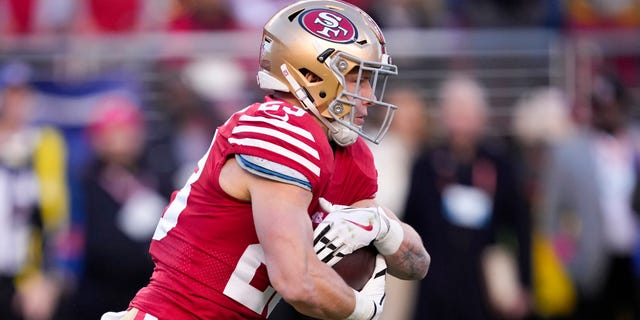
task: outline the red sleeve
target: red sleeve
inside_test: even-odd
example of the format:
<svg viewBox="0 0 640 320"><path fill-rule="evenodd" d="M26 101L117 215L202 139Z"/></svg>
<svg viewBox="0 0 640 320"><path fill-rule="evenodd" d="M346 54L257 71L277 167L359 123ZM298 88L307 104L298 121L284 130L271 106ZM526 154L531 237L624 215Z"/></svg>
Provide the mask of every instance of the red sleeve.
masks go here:
<svg viewBox="0 0 640 320"><path fill-rule="evenodd" d="M233 149L233 153L258 157L290 168L302 174L310 184L310 189L316 189L321 179L321 175L330 174L332 159L331 151L325 134L315 120L304 109L286 104L280 101L270 101L252 107L237 118L237 122L230 131L227 140Z"/></svg>

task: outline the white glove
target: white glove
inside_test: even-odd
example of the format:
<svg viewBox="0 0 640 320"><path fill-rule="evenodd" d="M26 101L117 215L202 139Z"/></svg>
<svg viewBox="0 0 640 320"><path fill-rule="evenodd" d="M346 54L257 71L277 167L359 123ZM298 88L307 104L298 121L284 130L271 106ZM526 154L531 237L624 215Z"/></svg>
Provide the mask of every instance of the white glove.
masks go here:
<svg viewBox="0 0 640 320"><path fill-rule="evenodd" d="M328 216L318 225L314 231L314 249L319 259L330 266L333 266L345 256L362 247L365 247L373 242L380 231L380 226L378 208L359 208L336 205L333 205L324 199L320 197L320 205L324 211L329 212Z"/></svg>
<svg viewBox="0 0 640 320"><path fill-rule="evenodd" d="M314 249L320 260L332 266L346 255L373 242L379 252L385 255L394 253L399 247L403 238L402 228L398 222L388 218L381 207L358 208L332 204L320 197L319 202L321 208L330 214L322 221L314 231Z"/></svg>
<svg viewBox="0 0 640 320"><path fill-rule="evenodd" d="M372 276L360 292L355 291L356 301L356 305L353 312L346 320L350 320L369 319L374 320L379 318L382 313L386 294L386 274L387 266L384 256L378 254L376 258L376 264Z"/></svg>

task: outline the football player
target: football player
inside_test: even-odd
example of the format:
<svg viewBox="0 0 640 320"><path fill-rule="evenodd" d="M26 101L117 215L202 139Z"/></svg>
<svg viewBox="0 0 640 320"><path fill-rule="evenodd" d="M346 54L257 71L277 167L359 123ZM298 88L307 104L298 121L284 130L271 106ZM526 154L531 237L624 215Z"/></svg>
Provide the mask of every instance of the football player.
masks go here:
<svg viewBox="0 0 640 320"><path fill-rule="evenodd" d="M259 60L258 85L271 93L261 102L253 104L232 115L215 133L211 145L182 189L175 192L158 225L149 248L156 266L149 284L138 292L126 312L104 314L104 319L265 319L281 297L303 314L320 319L375 319L380 315L384 298L384 280L374 276L361 292L351 289L330 266L334 260L372 242L385 259L377 259L376 274L384 274L384 270L403 279L422 279L426 274L430 259L418 234L394 215L376 204L377 174L371 154L363 139L379 142L387 131L397 107L382 101L386 77L398 74L385 49L385 39L375 22L359 8L344 2L325 0L297 2L277 12L264 26ZM344 210L330 203L347 204L367 208ZM365 118L369 118L377 125L365 126ZM321 225L315 235L316 247L314 251L314 226Z"/></svg>

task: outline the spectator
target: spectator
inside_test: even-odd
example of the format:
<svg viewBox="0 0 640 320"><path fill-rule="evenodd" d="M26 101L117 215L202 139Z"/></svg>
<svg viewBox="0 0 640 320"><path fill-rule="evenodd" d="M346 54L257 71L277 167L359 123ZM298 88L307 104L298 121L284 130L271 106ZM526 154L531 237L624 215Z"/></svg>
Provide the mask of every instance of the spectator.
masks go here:
<svg viewBox="0 0 640 320"><path fill-rule="evenodd" d="M261 29L268 20L269 16L264 14L266 12L275 12L280 8L289 4L293 1L287 0L234 0L229 2L232 8L234 16L241 27L257 29L257 30ZM246 10L250 6L253 10Z"/></svg>
<svg viewBox="0 0 640 320"><path fill-rule="evenodd" d="M537 27L558 27L563 24L564 7L561 1L545 0L526 1L522 0L476 0L472 1L468 0L446 0L447 10L450 20L448 23L456 27L481 28Z"/></svg>
<svg viewBox="0 0 640 320"><path fill-rule="evenodd" d="M82 179L82 197L84 205L84 250L83 269L77 281L77 287L61 312L61 319L99 319L105 308L125 308L140 286L146 283L153 268L151 258L148 252L149 240L159 218L158 214L166 204L164 197L158 194L157 185L150 174L142 164L142 155L145 139L145 133L142 115L138 108L126 99L117 97L108 97L97 106L89 127L90 142L96 154L87 166ZM123 262L120 258L120 254L127 254L127 261Z"/></svg>
<svg viewBox="0 0 640 320"><path fill-rule="evenodd" d="M384 0L372 2L371 7L372 16L379 21L382 28L412 28L417 29L442 25L442 19L445 19L446 15L443 11L445 5L439 0L431 0L427 1L415 0Z"/></svg>
<svg viewBox="0 0 640 320"><path fill-rule="evenodd" d="M169 28L173 31L201 31L224 30L230 30L238 28L238 24L233 13L231 6L230 1L226 0L180 0L179 3L180 4L178 12L171 22Z"/></svg>
<svg viewBox="0 0 640 320"><path fill-rule="evenodd" d="M591 90L591 118L588 126L578 131L569 139L553 147L544 185L544 200L545 228L548 236L554 240L555 246L577 289L578 303L575 319L633 319L638 313L634 298L637 293L634 287L632 260L638 237L638 218L632 207L632 194L638 178L638 146L640 142L640 133L629 118L630 104L626 90L615 74L603 72L596 77Z"/></svg>
<svg viewBox="0 0 640 320"><path fill-rule="evenodd" d="M627 28L636 28L640 26L640 1L636 0L602 1L590 0L571 0L566 2L567 10L567 20L569 29L604 29Z"/></svg>
<svg viewBox="0 0 640 320"><path fill-rule="evenodd" d="M134 31L137 26L142 5L141 0L89 0L87 4L86 4L94 25L99 32L110 33L121 33Z"/></svg>
<svg viewBox="0 0 640 320"><path fill-rule="evenodd" d="M512 128L515 138L514 145L521 160L520 179L525 193L527 204L531 211L533 223L532 250L532 290L535 315L544 319L559 319L572 313L575 307L575 290L553 247L551 239L544 236L544 229L541 221L542 177L548 161L550 147L568 137L576 127L571 118L570 109L564 92L555 88L539 88L528 92L521 97L515 106L512 121Z"/></svg>
<svg viewBox="0 0 640 320"><path fill-rule="evenodd" d="M29 65L22 62L9 62L0 71L0 275L0 318L9 320L18 319L36 320L49 319L56 305L60 284L56 276L54 243L59 231L64 227L68 213L67 185L65 179L66 164L65 142L55 128L32 125L31 120L31 113L34 101L33 92L29 84L32 71ZM37 248L35 252L29 248Z"/></svg>
<svg viewBox="0 0 640 320"><path fill-rule="evenodd" d="M575 126L571 118L571 111L564 93L560 89L550 88L542 88L531 90L521 97L515 106L512 116L512 125L511 129L516 139L515 143L519 154L522 158L522 180L528 200L533 207L539 207L540 191L540 180L546 164L549 149L552 145L561 141L571 134ZM537 214L537 209L532 213Z"/></svg>
<svg viewBox="0 0 640 320"><path fill-rule="evenodd" d="M419 156L412 169L412 178L405 210L405 220L419 232L432 255L434 263L430 271L431 275L420 282L414 319L495 319L501 317L509 319L522 319L528 314L530 223L523 197L516 182L516 175L509 157L499 143L489 140L486 134L488 110L484 91L474 79L464 76L453 76L441 87L439 106L441 122L444 127L442 139ZM500 290L496 283L506 284L506 290ZM513 260L512 256L517 256L517 265Z"/></svg>

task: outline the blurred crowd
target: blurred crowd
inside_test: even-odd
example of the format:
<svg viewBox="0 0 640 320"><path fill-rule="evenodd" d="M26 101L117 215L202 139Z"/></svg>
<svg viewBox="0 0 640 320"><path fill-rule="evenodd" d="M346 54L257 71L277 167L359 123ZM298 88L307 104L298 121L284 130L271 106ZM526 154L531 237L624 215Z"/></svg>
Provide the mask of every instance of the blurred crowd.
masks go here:
<svg viewBox="0 0 640 320"><path fill-rule="evenodd" d="M509 107L507 130L496 132L495 111L486 85L471 66L453 68L428 92L420 82L392 83L385 98L401 108L382 144L371 145L379 172L379 199L420 233L433 260L428 276L418 284L390 278L383 320L434 319L593 319L640 320L640 134L637 117L640 104L640 50L615 57L596 55L575 64L579 69L569 86L531 87ZM141 66L105 66L98 77L56 78L56 63L74 63L45 58L47 52L34 52L19 47L21 37L123 34L154 32L214 32L234 30L259 30L266 18L289 0L0 0L0 249L0 320L98 319L104 311L125 309L133 294L148 280L152 266L147 248L156 223L170 195L192 171L199 155L207 148L217 125L232 111L245 106L260 95L246 79L253 79L254 60L229 64L212 53L207 59L164 59ZM570 35L584 30L626 30L640 38L640 0L603 1L597 0L353 0L386 29L478 29L543 28ZM272 319L290 320L286 312L276 313ZM3 49L3 39L18 39Z"/></svg>
<svg viewBox="0 0 640 320"><path fill-rule="evenodd" d="M41 33L120 33L154 31L191 31L224 30L261 27L270 13L291 1L285 0L87 0L52 0L48 1L28 0L2 0L0 4L0 29L3 33L18 34ZM528 26L556 28L607 28L618 27L631 28L640 26L640 3L635 0L612 1L590 0L568 0L562 1L546 0L353 0L351 2L369 13L384 28L398 27L413 28L474 28Z"/></svg>

